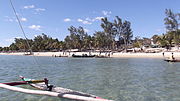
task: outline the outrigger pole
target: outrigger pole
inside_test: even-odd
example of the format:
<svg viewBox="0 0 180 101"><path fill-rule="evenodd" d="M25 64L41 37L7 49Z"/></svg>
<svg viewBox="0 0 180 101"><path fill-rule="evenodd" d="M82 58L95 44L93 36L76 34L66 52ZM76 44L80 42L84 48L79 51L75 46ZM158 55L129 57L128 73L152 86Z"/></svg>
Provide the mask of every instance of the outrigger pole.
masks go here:
<svg viewBox="0 0 180 101"><path fill-rule="evenodd" d="M0 84L4 84L12 86L21 85L33 83L41 83L46 81L44 80L32 80L30 81L20 81L12 82L4 83L0 83Z"/></svg>

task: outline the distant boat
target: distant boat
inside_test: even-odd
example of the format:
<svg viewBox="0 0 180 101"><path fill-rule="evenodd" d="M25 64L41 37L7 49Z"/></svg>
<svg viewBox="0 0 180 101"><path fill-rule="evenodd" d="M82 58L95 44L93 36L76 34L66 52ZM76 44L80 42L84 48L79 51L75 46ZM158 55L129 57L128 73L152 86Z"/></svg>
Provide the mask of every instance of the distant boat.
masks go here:
<svg viewBox="0 0 180 101"><path fill-rule="evenodd" d="M180 62L180 60L176 59L171 60L173 59L166 59L163 61L172 62Z"/></svg>
<svg viewBox="0 0 180 101"><path fill-rule="evenodd" d="M98 55L100 56L96 55L95 58L110 58L110 56Z"/></svg>
<svg viewBox="0 0 180 101"><path fill-rule="evenodd" d="M79 58L91 58L97 56L95 55L86 55L88 54L77 55L73 54L72 57Z"/></svg>
<svg viewBox="0 0 180 101"><path fill-rule="evenodd" d="M25 55L33 55L33 52L27 52L25 53L23 54Z"/></svg>

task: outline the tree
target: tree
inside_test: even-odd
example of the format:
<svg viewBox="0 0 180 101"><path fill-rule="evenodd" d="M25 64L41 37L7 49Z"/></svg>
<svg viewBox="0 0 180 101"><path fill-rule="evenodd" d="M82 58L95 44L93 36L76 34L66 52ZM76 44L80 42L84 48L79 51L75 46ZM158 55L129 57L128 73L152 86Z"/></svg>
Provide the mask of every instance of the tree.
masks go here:
<svg viewBox="0 0 180 101"><path fill-rule="evenodd" d="M4 48L0 47L0 51L3 51L3 49Z"/></svg>
<svg viewBox="0 0 180 101"><path fill-rule="evenodd" d="M60 51L61 50L65 50L66 48L67 50L66 45L64 41L60 41L59 44Z"/></svg>
<svg viewBox="0 0 180 101"><path fill-rule="evenodd" d="M177 43L175 44L179 46L180 40L180 30L179 29L175 32L173 32L177 34L174 35L174 41L173 39L174 43Z"/></svg>
<svg viewBox="0 0 180 101"><path fill-rule="evenodd" d="M86 49L91 49L93 45L92 43L93 41L92 37L89 35L88 35L84 37L83 43L83 47L81 48L88 50Z"/></svg>
<svg viewBox="0 0 180 101"><path fill-rule="evenodd" d="M39 35L34 38L33 44L33 48L31 48L35 51L58 51L60 47L60 43L59 43L58 39L53 39L53 38L46 35L47 34L42 33L42 35Z"/></svg>
<svg viewBox="0 0 180 101"><path fill-rule="evenodd" d="M94 35L94 37L95 41L94 39L95 43L95 47L101 50L102 48L103 50L107 48L111 43L108 43L110 42L106 39L108 39L108 35L106 34L104 33L106 32L97 31L99 32L95 32Z"/></svg>
<svg viewBox="0 0 180 101"><path fill-rule="evenodd" d="M79 36L79 45L80 45L79 49L82 50L82 49L86 50L88 48L89 44L88 44L90 41L90 36L88 36L87 32L85 32L84 28L80 26L81 27L77 28L77 36Z"/></svg>
<svg viewBox="0 0 180 101"><path fill-rule="evenodd" d="M133 36L131 28L131 23L130 22L125 20L122 26L122 36L124 40L125 46L125 50L127 53L127 46L130 42Z"/></svg>
<svg viewBox="0 0 180 101"><path fill-rule="evenodd" d="M106 35L108 36L106 40L110 43L111 43L111 45L107 47L110 49L114 49L115 47L115 38L116 34L115 33L115 29L112 27L114 26L113 23L109 22L107 18L107 17L103 18L100 20L102 21L101 26L103 29Z"/></svg>
<svg viewBox="0 0 180 101"><path fill-rule="evenodd" d="M163 34L164 35L160 36L159 35L158 42L161 46L162 47L170 48L168 47L168 43L166 39L166 36Z"/></svg>
<svg viewBox="0 0 180 101"><path fill-rule="evenodd" d="M41 35L39 35L35 37L33 43L33 48L32 46L33 51L44 51L45 49L45 45L43 41L45 37L46 38L45 36L47 35L43 34ZM44 36L44 37L43 38L43 36Z"/></svg>
<svg viewBox="0 0 180 101"><path fill-rule="evenodd" d="M27 40L22 38L15 38L15 42L14 45L16 45L19 50L20 51L26 52L29 51L32 45L32 40L31 39L28 39ZM27 44L28 41L29 45ZM29 45L31 45L29 46Z"/></svg>
<svg viewBox="0 0 180 101"><path fill-rule="evenodd" d="M71 48L78 48L79 50L80 46L80 36L76 33L78 33L77 27L76 29L74 26L72 26L69 28L68 29L70 32L70 36L69 37L71 41L72 45L71 44Z"/></svg>
<svg viewBox="0 0 180 101"><path fill-rule="evenodd" d="M140 38L140 36L136 36L138 37L135 37L135 39L133 43L133 46L138 48L142 48L143 44L143 39Z"/></svg>
<svg viewBox="0 0 180 101"><path fill-rule="evenodd" d="M116 15L116 19L114 21L115 32L117 37L118 37L118 40L119 44L118 42L119 46L121 43L120 43L123 38L122 37L122 30L123 24L122 19L117 16Z"/></svg>
<svg viewBox="0 0 180 101"><path fill-rule="evenodd" d="M16 45L15 43L12 43L9 47L10 50L13 51L18 51L19 49Z"/></svg>
<svg viewBox="0 0 180 101"><path fill-rule="evenodd" d="M180 20L180 14L177 14L173 13L171 9L166 9L165 12L166 16L164 20L165 22L166 28L168 31L169 32L174 33L174 39L177 46L179 47L180 39L180 33L178 33L178 29L179 25L178 20Z"/></svg>
<svg viewBox="0 0 180 101"><path fill-rule="evenodd" d="M65 45L66 49L72 49L73 45L72 41L71 40L70 36L66 36L66 38L64 40Z"/></svg>
<svg viewBox="0 0 180 101"><path fill-rule="evenodd" d="M165 36L166 42L167 40L168 46L170 46L171 48L174 37L174 33L175 32L172 31L168 32Z"/></svg>
<svg viewBox="0 0 180 101"><path fill-rule="evenodd" d="M153 35L152 38L151 38L154 44L157 44L159 36L157 35Z"/></svg>
<svg viewBox="0 0 180 101"><path fill-rule="evenodd" d="M9 47L4 47L2 51L7 52L9 51Z"/></svg>

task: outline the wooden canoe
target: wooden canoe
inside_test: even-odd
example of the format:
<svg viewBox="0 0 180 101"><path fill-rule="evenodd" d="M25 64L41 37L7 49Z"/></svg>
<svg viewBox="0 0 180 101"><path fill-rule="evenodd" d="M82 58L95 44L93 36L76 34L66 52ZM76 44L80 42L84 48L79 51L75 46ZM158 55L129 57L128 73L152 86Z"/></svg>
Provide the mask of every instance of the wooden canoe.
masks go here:
<svg viewBox="0 0 180 101"><path fill-rule="evenodd" d="M164 61L171 62L180 62L180 60L175 59L173 60L169 59L165 59Z"/></svg>
<svg viewBox="0 0 180 101"><path fill-rule="evenodd" d="M45 82L43 83L35 83L37 84L30 83L29 85L35 88L42 90L53 92L59 93L58 97L59 95L59 97L71 99L85 101L113 101L111 100L104 99L95 95L85 93L77 91L76 91L69 89L61 87L57 87L53 85L48 84L48 86ZM34 79L23 78L25 77L21 78L23 77L20 78L24 81L30 81Z"/></svg>
<svg viewBox="0 0 180 101"><path fill-rule="evenodd" d="M86 55L88 54L77 55L73 54L72 57L79 58L92 58L96 56L97 55Z"/></svg>

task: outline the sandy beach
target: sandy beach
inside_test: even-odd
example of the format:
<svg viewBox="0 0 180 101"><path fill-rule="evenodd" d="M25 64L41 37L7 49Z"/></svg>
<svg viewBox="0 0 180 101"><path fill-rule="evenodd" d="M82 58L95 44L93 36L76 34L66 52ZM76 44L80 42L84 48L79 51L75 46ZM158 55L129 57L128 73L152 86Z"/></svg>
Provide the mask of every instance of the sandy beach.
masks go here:
<svg viewBox="0 0 180 101"><path fill-rule="evenodd" d="M114 53L110 53L110 57L115 58L163 58L167 58L171 56L172 52L168 52L164 52L164 57L163 57L163 53L162 52L158 53L127 53L118 52ZM61 57L71 57L73 53L74 54L79 55L85 54L89 54L89 52L34 52L34 56L46 56ZM15 53L0 53L0 55L23 55L26 53L22 52L19 52ZM174 53L174 57L176 58L180 58L180 52L173 52ZM100 53L98 52L91 52L92 55L99 55ZM107 55L107 53L101 53L102 56L103 55Z"/></svg>

